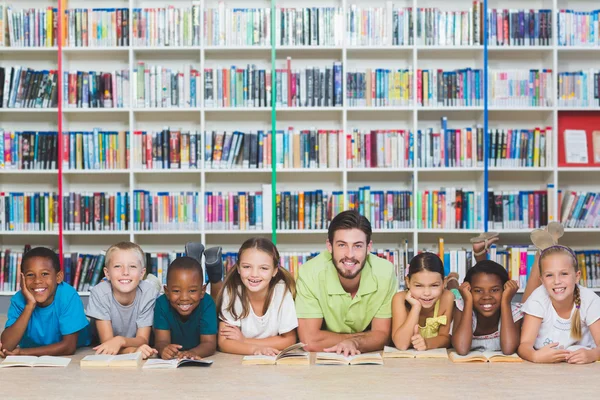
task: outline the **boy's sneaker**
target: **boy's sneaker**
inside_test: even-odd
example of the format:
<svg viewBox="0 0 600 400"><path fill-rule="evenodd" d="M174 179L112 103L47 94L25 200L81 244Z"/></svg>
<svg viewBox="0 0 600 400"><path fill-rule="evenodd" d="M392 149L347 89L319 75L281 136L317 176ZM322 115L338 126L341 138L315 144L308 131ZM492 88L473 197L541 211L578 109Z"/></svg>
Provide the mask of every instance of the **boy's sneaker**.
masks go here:
<svg viewBox="0 0 600 400"><path fill-rule="evenodd" d="M202 265L202 258L204 251L205 248L203 244L199 242L190 242L186 243L185 248L186 256L193 258L198 261L199 264Z"/></svg>
<svg viewBox="0 0 600 400"><path fill-rule="evenodd" d="M211 283L217 283L223 279L223 272L222 247L213 247L208 249L204 252L205 260L205 267L206 273Z"/></svg>

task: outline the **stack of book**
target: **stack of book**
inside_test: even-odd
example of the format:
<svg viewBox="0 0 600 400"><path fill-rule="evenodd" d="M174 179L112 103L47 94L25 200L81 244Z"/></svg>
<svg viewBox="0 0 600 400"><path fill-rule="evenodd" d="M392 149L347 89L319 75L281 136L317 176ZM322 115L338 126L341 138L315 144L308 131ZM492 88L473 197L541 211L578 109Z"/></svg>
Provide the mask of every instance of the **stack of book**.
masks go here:
<svg viewBox="0 0 600 400"><path fill-rule="evenodd" d="M290 127L286 130L280 130L276 131L277 155L277 160L276 165L278 169L285 168L305 168L309 169L320 168L337 168L341 167L341 161L339 153L340 145L340 139L342 134L340 130L314 129L310 129L298 130Z"/></svg>
<svg viewBox="0 0 600 400"><path fill-rule="evenodd" d="M41 232L56 231L58 228L58 197L56 193L40 192L0 192L0 231L36 231Z"/></svg>
<svg viewBox="0 0 600 400"><path fill-rule="evenodd" d="M58 145L57 141L58 137L58 132L49 132L19 131L13 132L5 131L0 127L0 170L4 169L33 170L55 170L57 167L57 160L58 156L57 149Z"/></svg>
<svg viewBox="0 0 600 400"><path fill-rule="evenodd" d="M600 228L600 193L596 192L574 191L559 192L559 219L564 226L570 228Z"/></svg>
<svg viewBox="0 0 600 400"><path fill-rule="evenodd" d="M600 70L596 69L590 69L586 71L558 72L558 105L564 107L600 107Z"/></svg>
<svg viewBox="0 0 600 400"><path fill-rule="evenodd" d="M258 67L254 64L247 64L246 68L237 67L234 65L228 68L217 67L213 68L208 67L204 69L204 106L208 108L256 107L270 107L271 103L271 74L270 69Z"/></svg>
<svg viewBox="0 0 600 400"><path fill-rule="evenodd" d="M259 130L255 132L227 131L204 131L204 165L206 169L230 169L235 168L254 169L271 168L271 132Z"/></svg>
<svg viewBox="0 0 600 400"><path fill-rule="evenodd" d="M314 190L312 191L286 191L278 192L276 196L276 226L278 230L289 230L294 229L303 230L326 229L330 221L337 214L333 214L331 206L334 201L333 195L343 196L343 192L337 192L333 193L321 190ZM270 204L265 198L264 204Z"/></svg>

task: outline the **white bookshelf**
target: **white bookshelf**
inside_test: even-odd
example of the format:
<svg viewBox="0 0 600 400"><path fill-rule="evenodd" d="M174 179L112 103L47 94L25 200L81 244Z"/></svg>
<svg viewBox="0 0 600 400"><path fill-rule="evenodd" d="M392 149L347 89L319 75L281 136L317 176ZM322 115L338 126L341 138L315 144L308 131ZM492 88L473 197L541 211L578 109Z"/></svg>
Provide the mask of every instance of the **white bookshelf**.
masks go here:
<svg viewBox="0 0 600 400"><path fill-rule="evenodd" d="M276 108L277 127L339 129L347 133L355 129L410 129L416 137L416 130L439 126L441 117L448 116L449 128L483 125L485 117L484 107L419 107L414 98L411 106L376 107L348 107L346 99L346 72L356 68L384 66L410 68L414 71L425 68L484 68L484 46L352 46L345 40L342 46L276 46L276 66L283 66L287 56L291 56L293 67L309 65L330 65L334 60L343 62L343 107ZM136 241L147 251L183 251L184 242L198 239L208 246L221 245L227 251L236 251L243 240L256 235L271 237L271 227L249 231L206 230L204 220L204 194L208 191L261 191L262 185L271 183L271 169L210 170L203 167L196 170L143 170L134 168L106 171L63 171L63 191L128 191L132 203L134 190L192 190L201 193L201 225L199 230L137 231L133 229L133 207L130 207L130 229L126 231L64 231L64 252L99 252L118 240ZM349 168L342 161L342 167L331 169L279 169L276 174L278 191L315 189L347 191L369 184L372 190L411 190L413 194L413 219L417 216L416 193L423 190L450 187L473 189L484 194L485 168ZM177 108L63 109L63 131L90 130L96 127L106 130L158 130L165 126L190 130L271 130L271 108L211 108L201 105L195 108ZM558 112L572 110L600 112L598 108L570 108L556 106L556 91L552 107L488 107L489 128L527 128L553 126L551 167L537 168L489 167L489 187L498 190L542 190L550 183L562 190L598 191L600 187L600 169L557 167L557 142ZM205 46L204 41L200 46L88 48L67 47L62 49L63 69L132 70L138 61L169 66L192 64L203 72L205 67L253 64L271 69L271 46ZM600 47L562 47L556 45L556 10L564 8L587 10L597 8L597 3L590 0L532 0L526 7L553 9L553 40L551 46L488 47L488 68L552 68L554 92L557 85L557 72L597 66L600 59ZM407 239L411 248L430 248L436 245L439 237L445 238L446 249L470 246L468 239L483 230L418 229L414 226L409 229L375 229L373 236L375 248L396 248ZM0 127L16 130L58 130L58 109L0 109ZM0 170L0 191L58 191L57 172ZM57 68L57 47L23 48L0 47L0 66L20 64L38 68ZM325 248L326 229L309 231L281 230L277 232L278 247L283 251L320 250ZM58 232L0 232L0 247L21 250L23 244L58 246ZM275 0L280 7L339 6L346 12L351 4L367 7L385 6L385 0ZM599 248L600 229L569 229L561 242L579 249ZM438 7L448 10L468 9L472 0L400 0L393 3L400 7ZM102 7L128 7L191 6L191 0L174 0L160 3L154 0L109 0ZM529 229L501 229L501 244L529 243ZM270 0L226 0L227 7L270 7ZM514 0L488 0L488 8L521 8L523 4ZM53 0L31 0L25 2L29 8L56 5ZM90 7L88 0L70 0L68 8ZM202 10L218 5L217 0L200 0ZM18 8L25 8L24 3L4 1ZM416 90L416 72L412 84Z"/></svg>

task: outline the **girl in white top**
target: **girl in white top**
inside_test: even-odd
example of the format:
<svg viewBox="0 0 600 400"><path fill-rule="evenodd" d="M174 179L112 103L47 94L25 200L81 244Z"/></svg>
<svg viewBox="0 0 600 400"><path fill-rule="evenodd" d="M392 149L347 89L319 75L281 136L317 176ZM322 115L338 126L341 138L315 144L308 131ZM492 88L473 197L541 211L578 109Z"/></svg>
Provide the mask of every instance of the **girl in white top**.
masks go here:
<svg viewBox="0 0 600 400"><path fill-rule="evenodd" d="M575 255L570 248L558 245L546 248L540 255L540 272L542 285L535 290L525 303L523 310L525 314L521 337L521 342L518 350L520 357L533 362L547 363L566 362L576 364L592 363L600 358L600 299L593 291L577 284L581 276Z"/></svg>
<svg viewBox="0 0 600 400"><path fill-rule="evenodd" d="M290 273L280 266L280 258L277 248L270 240L262 238L252 238L243 243L238 253L238 263L227 275L217 302L217 308L219 315L219 332L218 343L220 351L235 354L276 355L281 350L297 342L296 329L298 325L294 304L295 282Z"/></svg>

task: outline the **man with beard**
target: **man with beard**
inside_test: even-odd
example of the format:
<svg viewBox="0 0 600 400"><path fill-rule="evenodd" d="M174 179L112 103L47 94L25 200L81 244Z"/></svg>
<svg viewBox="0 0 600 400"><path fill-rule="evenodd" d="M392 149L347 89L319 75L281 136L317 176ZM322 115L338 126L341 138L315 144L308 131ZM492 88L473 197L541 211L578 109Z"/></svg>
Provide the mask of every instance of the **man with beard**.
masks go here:
<svg viewBox="0 0 600 400"><path fill-rule="evenodd" d="M391 263L370 253L372 245L371 238L372 229L369 220L353 209L339 214L332 220L328 231L327 250L300 267L297 284L296 307L298 319L298 330L300 341L306 344L305 349L309 351L324 351L342 353L347 356L367 352L381 350L389 340L391 328L391 301L398 288L397 280Z"/></svg>

